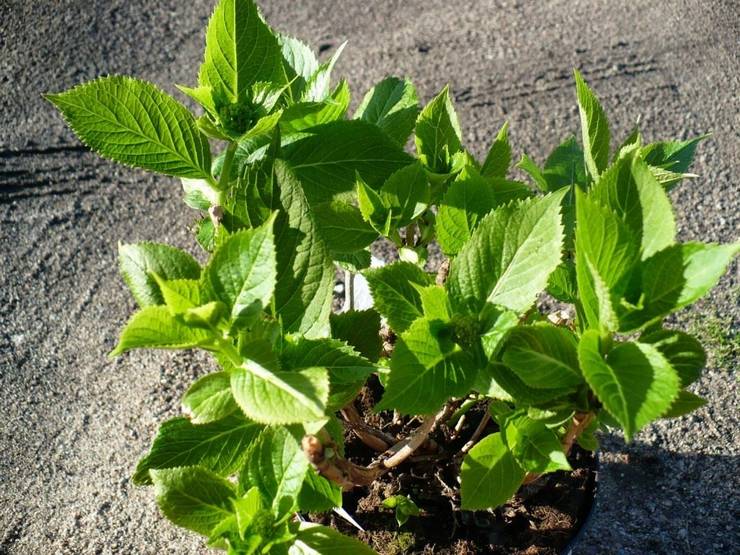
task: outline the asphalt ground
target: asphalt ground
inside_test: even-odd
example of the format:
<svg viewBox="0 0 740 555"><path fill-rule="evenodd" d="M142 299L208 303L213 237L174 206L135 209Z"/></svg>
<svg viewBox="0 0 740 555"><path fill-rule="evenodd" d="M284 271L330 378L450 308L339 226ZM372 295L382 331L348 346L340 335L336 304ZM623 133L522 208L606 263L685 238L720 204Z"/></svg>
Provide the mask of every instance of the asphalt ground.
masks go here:
<svg viewBox="0 0 740 555"><path fill-rule="evenodd" d="M175 528L159 516L150 490L136 488L128 481L137 458L146 450L161 420L177 413L183 388L210 366L205 356L189 353L138 352L112 362L105 358L134 305L116 272L117 241L159 240L197 251L188 229L196 217L181 202L178 181L106 163L81 147L40 93L60 91L103 74L129 74L152 81L175 94L174 83L195 83L211 1L81 0L38 1L0 0L0 554L205 553L200 538ZM517 1L263 1L264 12L274 27L301 37L328 54L342 41L350 40L335 73L349 78L356 102L370 85L388 74L412 77L424 101L450 82L470 150L481 156L504 120L509 120L516 156L525 151L540 162L558 142L579 129L570 69L578 67L600 96L617 137L625 136L639 115L646 139L685 138L712 131L713 137L702 145L694 170L701 176L673 192L681 240L728 241L738 238L740 64L738 60L740 6L731 0L638 2L607 0ZM693 389L711 402L692 416L652 425L627 446L619 436L604 437L598 506L577 554L726 553L739 552L740 429L738 425L737 348L739 275L736 263L709 299L678 316L676 323L705 335L711 346L710 367Z"/></svg>

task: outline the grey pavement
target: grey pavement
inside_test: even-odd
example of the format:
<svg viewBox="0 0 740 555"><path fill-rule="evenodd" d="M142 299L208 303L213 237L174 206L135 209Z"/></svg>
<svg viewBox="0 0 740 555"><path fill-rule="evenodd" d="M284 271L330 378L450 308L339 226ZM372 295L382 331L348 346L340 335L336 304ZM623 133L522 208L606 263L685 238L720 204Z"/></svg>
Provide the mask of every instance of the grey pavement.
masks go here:
<svg viewBox="0 0 740 555"><path fill-rule="evenodd" d="M174 93L173 83L194 84L211 3L203 0L42 0L35 2L0 0L0 554L103 554L206 553L199 538L171 526L158 515L150 490L134 488L128 480L136 461L151 441L159 422L178 411L179 396L192 379L208 369L207 358L197 354L137 352L111 363L105 356L134 306L117 274L115 257L117 241L161 240L197 251L188 229L196 217L181 202L178 182L102 161L81 147L39 93L60 90L104 74L130 74L153 81ZM684 138L711 131L714 137L701 146L695 171L701 176L674 192L681 239L727 241L738 238L740 64L738 60L740 4L729 0L669 0L646 2L609 0L323 1L264 0L264 11L274 27L301 37L329 53L339 42L350 40L336 73L348 76L356 101L371 84L389 73L412 77L425 101L446 83L451 83L469 148L480 156L503 121L508 119L517 156L525 151L541 162L550 148L579 128L570 68L579 67L600 96L618 137L626 134L639 114L647 139ZM604 438L598 507L578 554L739 553L740 429L738 425L737 350L739 274L735 264L713 296L676 320L709 335L717 352L695 391L710 398L708 406L691 416L651 426L628 446L618 437Z"/></svg>

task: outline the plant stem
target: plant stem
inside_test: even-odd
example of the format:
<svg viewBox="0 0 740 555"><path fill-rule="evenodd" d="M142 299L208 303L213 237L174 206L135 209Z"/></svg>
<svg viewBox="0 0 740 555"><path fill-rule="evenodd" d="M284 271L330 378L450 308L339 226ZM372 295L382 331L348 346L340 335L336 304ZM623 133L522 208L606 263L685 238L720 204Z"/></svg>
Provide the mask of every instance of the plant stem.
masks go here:
<svg viewBox="0 0 740 555"><path fill-rule="evenodd" d="M378 452L385 452L392 445L396 442L396 438L386 433L367 425L363 420L352 401L340 411L346 422L349 429L351 429L364 444Z"/></svg>
<svg viewBox="0 0 740 555"><path fill-rule="evenodd" d="M482 418L475 430L466 444L461 448L460 453L464 455L465 454L472 449L488 424L491 418L490 412L487 408L485 413Z"/></svg>
<svg viewBox="0 0 740 555"><path fill-rule="evenodd" d="M231 142L227 148L225 155L221 173L219 177L218 188L221 190L226 190L230 181L231 173L231 169L237 146L237 143Z"/></svg>
<svg viewBox="0 0 740 555"><path fill-rule="evenodd" d="M303 437L302 447L307 457L317 471L326 478L336 483L346 490L351 489L356 486L368 485L387 472L407 459L420 447L427 441L428 437L440 423L446 420L452 413L455 405L447 404L442 410L435 415L427 416L411 436L397 443L366 467L355 464L337 455L337 450L332 447L332 456L327 458L325 446L334 447L332 440L325 433L323 442L317 436L309 435Z"/></svg>

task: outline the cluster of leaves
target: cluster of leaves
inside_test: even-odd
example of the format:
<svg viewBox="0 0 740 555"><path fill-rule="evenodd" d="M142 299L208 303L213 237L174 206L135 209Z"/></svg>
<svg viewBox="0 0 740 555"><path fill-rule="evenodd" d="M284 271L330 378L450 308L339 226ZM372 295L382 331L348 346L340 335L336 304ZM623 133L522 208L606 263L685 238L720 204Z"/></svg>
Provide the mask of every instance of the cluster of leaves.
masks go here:
<svg viewBox="0 0 740 555"><path fill-rule="evenodd" d="M379 375L385 391L377 410L393 409L404 415L430 415L457 398L485 399L500 430L479 440L461 464L462 507L476 509L498 506L514 494L527 475L569 469L566 441L576 419L588 424L577 431L579 444L593 450L599 426L620 427L628 438L654 419L684 414L705 402L686 390L706 363L701 343L687 334L662 327L664 317L703 296L717 282L740 246L678 242L668 191L686 176L699 139L644 144L638 129L612 150L608 122L596 97L576 72L583 147L572 137L556 148L541 167L525 155L518 165L534 184L509 179L513 156L504 124L482 164L464 149L459 122L447 87L422 109L410 81L389 77L368 91L354 115L347 116L351 93L345 80L331 87L331 73L341 49L323 64L307 45L269 29L252 0L221 0L208 24L205 55L195 87L179 87L205 111L200 117L150 83L126 77L105 77L49 97L82 140L100 154L121 163L181 178L187 205L203 212L195 236L210 256L204 266L183 251L156 242L121 245L120 269L140 308L127 323L113 356L136 348L203 349L213 353L219 370L196 380L181 401L187 416L165 422L133 476L137 484L154 484L161 511L175 523L208 536L211 545L236 553L372 553L370 549L328 528L299 522L293 515L341 507L341 490L312 467L300 446L304 435L321 433L332 438L333 456L342 457L342 427L335 413L353 399L371 374ZM375 310L331 313L335 266L365 275L375 301ZM533 308L543 290L576 308L574 325L553 325ZM402 261L370 270L369 245L382 236L397 244ZM426 270L428 247L435 240L450 260L449 277L440 285ZM381 315L398 337L391 357L381 357ZM399 523L416 511L401 496ZM413 133L415 157L404 150Z"/></svg>

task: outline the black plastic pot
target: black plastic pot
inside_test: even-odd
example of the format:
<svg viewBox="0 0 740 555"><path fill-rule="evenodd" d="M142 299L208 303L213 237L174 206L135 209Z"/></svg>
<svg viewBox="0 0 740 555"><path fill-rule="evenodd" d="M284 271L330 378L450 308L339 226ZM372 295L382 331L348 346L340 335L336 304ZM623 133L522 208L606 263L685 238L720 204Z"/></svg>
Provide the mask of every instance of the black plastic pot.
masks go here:
<svg viewBox="0 0 740 555"><path fill-rule="evenodd" d="M599 452L594 452L593 486L593 495L590 507L584 510L584 517L581 525L562 552L562 555L573 555L587 546L583 542L587 530L592 523L595 514L597 509L600 461Z"/></svg>

